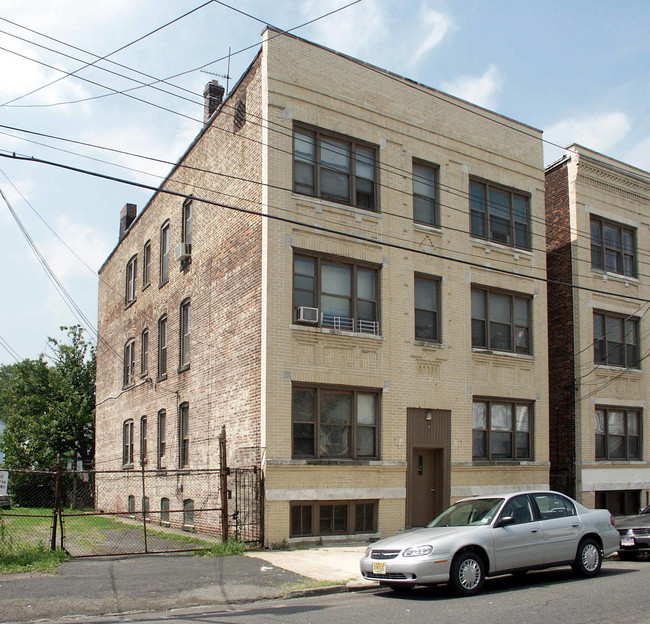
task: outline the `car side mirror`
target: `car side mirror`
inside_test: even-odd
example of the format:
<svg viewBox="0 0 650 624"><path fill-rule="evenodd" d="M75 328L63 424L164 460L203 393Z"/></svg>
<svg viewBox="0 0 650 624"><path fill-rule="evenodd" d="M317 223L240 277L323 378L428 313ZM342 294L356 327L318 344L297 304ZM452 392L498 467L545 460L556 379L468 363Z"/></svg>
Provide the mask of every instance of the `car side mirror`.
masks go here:
<svg viewBox="0 0 650 624"><path fill-rule="evenodd" d="M501 518L500 518L495 525L495 528L499 528L507 526L515 523L515 520L513 516L505 516Z"/></svg>

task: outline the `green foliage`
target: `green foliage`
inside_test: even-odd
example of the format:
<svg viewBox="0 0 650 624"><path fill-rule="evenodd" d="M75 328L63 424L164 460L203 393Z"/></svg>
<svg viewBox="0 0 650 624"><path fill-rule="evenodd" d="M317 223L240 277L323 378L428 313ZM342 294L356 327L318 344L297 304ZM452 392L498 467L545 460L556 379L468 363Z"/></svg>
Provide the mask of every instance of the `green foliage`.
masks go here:
<svg viewBox="0 0 650 624"><path fill-rule="evenodd" d="M14 469L51 470L55 468L57 455L62 459L91 461L94 457L95 349L84 338L84 331L80 326L60 327L68 335L65 342L50 337L49 343L54 353L54 365L47 364L44 354L34 360L27 359L13 365L0 367L0 420L4 421L6 426L4 434L0 438L0 449L5 453L5 467Z"/></svg>
<svg viewBox="0 0 650 624"><path fill-rule="evenodd" d="M233 537L229 537L226 542L213 544L209 549L203 550L198 553L199 556L205 556L218 557L234 555L242 555L246 550L246 543Z"/></svg>

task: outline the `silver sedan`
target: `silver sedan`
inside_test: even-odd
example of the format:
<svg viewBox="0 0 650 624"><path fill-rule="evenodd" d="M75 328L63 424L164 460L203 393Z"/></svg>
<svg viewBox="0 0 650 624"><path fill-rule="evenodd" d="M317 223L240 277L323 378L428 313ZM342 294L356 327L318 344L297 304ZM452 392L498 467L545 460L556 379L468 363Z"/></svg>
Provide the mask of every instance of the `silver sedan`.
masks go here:
<svg viewBox="0 0 650 624"><path fill-rule="evenodd" d="M577 575L588 577L599 573L603 559L619 549L619 538L612 515L606 510L592 510L560 493L548 491L526 492L465 499L457 502L424 528L407 531L371 544L359 564L364 577L396 590L410 589L416 585L430 585L446 583L459 595L471 595L479 592L486 577L508 573L524 573L529 570L565 565L571 565Z"/></svg>

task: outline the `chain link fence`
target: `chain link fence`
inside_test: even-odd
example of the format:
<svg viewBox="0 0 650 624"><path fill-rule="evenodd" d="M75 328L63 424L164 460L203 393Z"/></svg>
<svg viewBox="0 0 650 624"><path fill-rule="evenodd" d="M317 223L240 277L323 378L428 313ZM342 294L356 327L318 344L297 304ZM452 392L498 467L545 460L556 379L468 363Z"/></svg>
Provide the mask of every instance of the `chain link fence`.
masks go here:
<svg viewBox="0 0 650 624"><path fill-rule="evenodd" d="M217 470L69 470L60 466L53 472L7 470L9 499L8 508L0 508L0 549L43 544L52 549L61 549L73 556L91 556L200 550L208 548L232 536L249 543L262 543L263 480L259 467Z"/></svg>

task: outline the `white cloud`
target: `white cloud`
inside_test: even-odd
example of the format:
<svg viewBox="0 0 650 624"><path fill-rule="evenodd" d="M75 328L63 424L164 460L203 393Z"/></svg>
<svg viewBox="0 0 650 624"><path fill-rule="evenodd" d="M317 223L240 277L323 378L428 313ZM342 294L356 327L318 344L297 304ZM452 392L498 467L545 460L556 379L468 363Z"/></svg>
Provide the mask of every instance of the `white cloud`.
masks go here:
<svg viewBox="0 0 650 624"><path fill-rule="evenodd" d="M96 272L107 257L112 248L112 244L105 231L71 218L65 214L57 218L54 229L61 238L74 251L74 255L59 239L52 239L45 246L41 246L42 252L57 277L63 282L67 279L81 277L96 280L89 269L83 262Z"/></svg>
<svg viewBox="0 0 650 624"><path fill-rule="evenodd" d="M449 15L430 9L426 4L422 4L420 11L420 27L424 29L428 34L423 39L412 58L412 64L416 63L426 54L435 47L440 44L449 31L454 27L454 23Z"/></svg>
<svg viewBox="0 0 650 624"><path fill-rule="evenodd" d="M328 47L353 56L359 56L362 51L369 50L378 44L380 40L385 38L389 34L388 20L385 12L376 0L366 0L366 1L339 12L315 23L312 27L314 35L313 39ZM304 4L303 13L308 17L313 17L332 11L341 6L340 0L310 0Z"/></svg>
<svg viewBox="0 0 650 624"><path fill-rule="evenodd" d="M643 169L650 172L650 136L637 143L625 153L623 160L630 163L632 165Z"/></svg>
<svg viewBox="0 0 650 624"><path fill-rule="evenodd" d="M625 113L618 111L613 112L587 115L565 119L548 128L544 133L545 142L545 160L547 164L556 160L563 154L564 150L548 143L553 143L560 146L565 146L575 142L599 152L607 153L630 132L631 126L630 120Z"/></svg>
<svg viewBox="0 0 650 624"><path fill-rule="evenodd" d="M450 82L445 82L441 85L441 89L462 99L487 108L495 108L498 96L503 84L503 79L496 65L490 64L482 76L462 76L455 80Z"/></svg>

